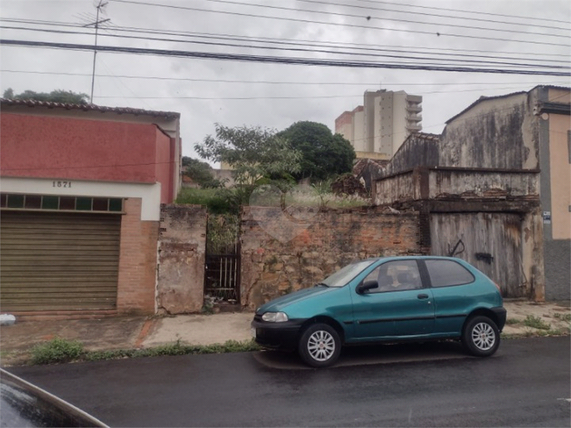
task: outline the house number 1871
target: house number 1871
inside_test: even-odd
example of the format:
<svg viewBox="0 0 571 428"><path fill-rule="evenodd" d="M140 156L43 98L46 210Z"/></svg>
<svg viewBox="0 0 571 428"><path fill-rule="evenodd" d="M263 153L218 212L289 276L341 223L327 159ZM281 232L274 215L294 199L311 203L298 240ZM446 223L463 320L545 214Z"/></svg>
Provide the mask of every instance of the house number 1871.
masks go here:
<svg viewBox="0 0 571 428"><path fill-rule="evenodd" d="M68 181L53 181L53 187L57 187L70 188L72 187L72 182Z"/></svg>

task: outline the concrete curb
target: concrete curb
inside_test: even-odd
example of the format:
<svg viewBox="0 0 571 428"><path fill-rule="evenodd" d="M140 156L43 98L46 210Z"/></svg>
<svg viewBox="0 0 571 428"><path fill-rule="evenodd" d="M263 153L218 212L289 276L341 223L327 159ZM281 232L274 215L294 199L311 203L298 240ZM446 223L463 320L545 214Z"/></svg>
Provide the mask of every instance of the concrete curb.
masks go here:
<svg viewBox="0 0 571 428"><path fill-rule="evenodd" d="M45 342L56 337L83 342L86 350L98 350L102 351L122 349L126 350L148 348L180 342L184 344L202 346L225 343L232 340L242 342L251 340L250 323L253 318L253 312L238 312L209 315L181 315L170 317L117 317L100 319L27 321L0 327L1 366L20 363L27 358L32 347L36 344ZM518 300L507 300L504 305L508 312L508 320L503 333L505 338L558 335L569 335L571 322L571 310L569 302L556 302L540 303ZM528 318L544 328L530 327Z"/></svg>

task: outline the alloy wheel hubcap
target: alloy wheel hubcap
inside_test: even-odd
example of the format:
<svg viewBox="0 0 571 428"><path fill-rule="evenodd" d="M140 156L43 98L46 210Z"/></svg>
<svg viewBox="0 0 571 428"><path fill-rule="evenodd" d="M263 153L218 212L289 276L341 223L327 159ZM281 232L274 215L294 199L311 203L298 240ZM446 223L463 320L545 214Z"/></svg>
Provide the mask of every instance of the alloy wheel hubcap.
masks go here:
<svg viewBox="0 0 571 428"><path fill-rule="evenodd" d="M495 333L493 329L489 324L485 323L479 323L474 326L472 333L472 340L475 346L479 349L485 351L490 349L494 346L496 337Z"/></svg>
<svg viewBox="0 0 571 428"><path fill-rule="evenodd" d="M332 357L335 351L335 341L332 335L326 331L320 330L315 332L309 337L308 341L307 346L309 353L314 360L319 361L326 361Z"/></svg>

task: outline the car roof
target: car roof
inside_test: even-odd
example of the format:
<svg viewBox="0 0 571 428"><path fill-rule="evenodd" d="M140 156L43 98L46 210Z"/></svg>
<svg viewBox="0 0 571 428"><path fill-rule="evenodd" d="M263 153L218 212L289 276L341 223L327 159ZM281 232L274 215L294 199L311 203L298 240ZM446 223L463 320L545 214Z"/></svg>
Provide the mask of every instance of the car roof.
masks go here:
<svg viewBox="0 0 571 428"><path fill-rule="evenodd" d="M414 255L412 256L388 256L376 257L364 259L358 261L374 261L387 260L385 261L392 260L402 260L433 259L451 260L456 261L465 261L459 258L446 256L426 255Z"/></svg>

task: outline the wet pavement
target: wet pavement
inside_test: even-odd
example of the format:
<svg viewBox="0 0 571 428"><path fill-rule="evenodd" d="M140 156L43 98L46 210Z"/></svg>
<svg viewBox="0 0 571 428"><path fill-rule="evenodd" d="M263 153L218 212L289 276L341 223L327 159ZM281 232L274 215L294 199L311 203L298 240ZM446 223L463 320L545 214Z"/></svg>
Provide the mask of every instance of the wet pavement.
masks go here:
<svg viewBox="0 0 571 428"><path fill-rule="evenodd" d="M496 355L487 359L461 356L454 347L397 345L344 350L337 365L328 369L307 369L296 357L266 352L210 355L192 355L106 361L49 366L14 367L9 370L87 411L111 426L414 426L418 427L529 426L570 427L570 341L568 337L505 340Z"/></svg>

